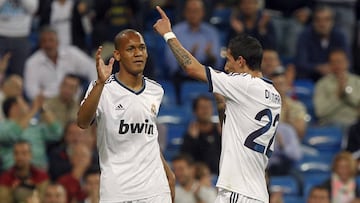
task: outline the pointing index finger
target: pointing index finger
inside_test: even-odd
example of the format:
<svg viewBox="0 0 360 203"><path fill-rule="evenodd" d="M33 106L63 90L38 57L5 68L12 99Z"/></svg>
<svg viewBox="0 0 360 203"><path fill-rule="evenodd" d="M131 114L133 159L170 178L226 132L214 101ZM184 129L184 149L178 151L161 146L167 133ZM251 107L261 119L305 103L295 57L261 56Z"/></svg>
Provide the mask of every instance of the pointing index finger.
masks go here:
<svg viewBox="0 0 360 203"><path fill-rule="evenodd" d="M158 6L156 6L157 11L160 13L162 19L168 19L168 18L165 12Z"/></svg>

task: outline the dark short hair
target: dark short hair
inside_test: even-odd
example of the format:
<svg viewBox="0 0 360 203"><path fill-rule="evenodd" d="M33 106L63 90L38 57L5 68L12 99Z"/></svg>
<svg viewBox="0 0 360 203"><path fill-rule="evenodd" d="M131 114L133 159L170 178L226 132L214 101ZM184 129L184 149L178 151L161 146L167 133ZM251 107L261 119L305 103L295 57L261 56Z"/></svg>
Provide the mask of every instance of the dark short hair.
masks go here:
<svg viewBox="0 0 360 203"><path fill-rule="evenodd" d="M194 165L195 163L194 159L193 158L193 157L186 153L181 153L177 155L172 159L172 162L179 161L184 161L190 166Z"/></svg>
<svg viewBox="0 0 360 203"><path fill-rule="evenodd" d="M348 59L348 56L346 50L345 50L342 48L333 48L333 50L332 48L328 54L328 60L330 60L330 56L335 53L340 53L344 54L347 59Z"/></svg>
<svg viewBox="0 0 360 203"><path fill-rule="evenodd" d="M330 199L330 192L328 188L329 187L327 187L324 185L316 185L314 186L310 189L309 196L316 190L321 190L328 191L328 196Z"/></svg>
<svg viewBox="0 0 360 203"><path fill-rule="evenodd" d="M250 70L261 70L262 55L263 49L260 43L257 39L246 34L239 34L230 40L228 47L231 53L231 54L235 60L240 56L241 56L245 59L248 66Z"/></svg>
<svg viewBox="0 0 360 203"><path fill-rule="evenodd" d="M199 101L202 100L206 100L212 102L212 100L209 96L205 95L201 95L197 97L193 100L192 105L192 110L195 111L197 109Z"/></svg>
<svg viewBox="0 0 360 203"><path fill-rule="evenodd" d="M8 97L8 99L7 97L3 103L2 108L2 109L5 116L7 119L9 116L9 115L11 107L17 103L17 98L15 97Z"/></svg>

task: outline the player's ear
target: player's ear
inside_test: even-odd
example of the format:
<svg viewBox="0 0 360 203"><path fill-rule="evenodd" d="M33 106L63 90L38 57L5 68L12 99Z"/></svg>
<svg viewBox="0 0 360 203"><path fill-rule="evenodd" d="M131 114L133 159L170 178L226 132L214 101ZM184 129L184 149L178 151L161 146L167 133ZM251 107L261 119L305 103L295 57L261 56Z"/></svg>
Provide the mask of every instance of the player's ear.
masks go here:
<svg viewBox="0 0 360 203"><path fill-rule="evenodd" d="M113 56L116 61L120 61L121 56L120 58L120 52L118 50L114 50L113 52Z"/></svg>

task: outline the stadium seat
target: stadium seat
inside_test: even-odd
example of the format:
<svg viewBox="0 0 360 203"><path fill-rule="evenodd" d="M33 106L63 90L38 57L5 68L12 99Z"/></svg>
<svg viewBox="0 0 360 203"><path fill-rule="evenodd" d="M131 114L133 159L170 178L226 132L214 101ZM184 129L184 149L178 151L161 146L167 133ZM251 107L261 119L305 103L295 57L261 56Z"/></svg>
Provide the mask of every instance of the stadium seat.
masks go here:
<svg viewBox="0 0 360 203"><path fill-rule="evenodd" d="M342 138L342 131L340 127L333 126L319 127L310 126L307 130L306 134L303 140L303 143L307 145L311 146L315 148L321 152L327 152L335 154L335 153L339 152L341 148Z"/></svg>
<svg viewBox="0 0 360 203"><path fill-rule="evenodd" d="M172 82L168 80L158 80L157 82L162 86L164 90L164 94L163 99L161 104L161 108L163 107L167 108L169 107L173 107L177 105L176 102L176 97L175 90L174 86Z"/></svg>
<svg viewBox="0 0 360 203"><path fill-rule="evenodd" d="M316 119L313 102L314 88L315 87L314 82L308 79L298 79L294 81L294 92L298 100L302 102L305 106L310 117L310 121L311 123L315 123Z"/></svg>
<svg viewBox="0 0 360 203"><path fill-rule="evenodd" d="M181 125L173 124L168 124L167 127L167 141L168 141L167 145L167 149L179 149L183 142L183 135L187 128L187 126L185 125L179 124Z"/></svg>
<svg viewBox="0 0 360 203"><path fill-rule="evenodd" d="M219 32L221 45L226 46L226 44L228 40L230 28L230 23L231 9L229 8L222 8L220 9L216 9L214 10L212 15L209 20L211 24L215 26Z"/></svg>
<svg viewBox="0 0 360 203"><path fill-rule="evenodd" d="M213 96L209 93L209 89L207 84L202 82L194 81L187 81L183 83L181 89L181 93L182 102L184 105L191 106L192 101L198 96L200 95L204 95Z"/></svg>
<svg viewBox="0 0 360 203"><path fill-rule="evenodd" d="M274 176L270 178L270 191L282 191L284 195L299 195L299 188L297 180L294 177L290 176Z"/></svg>
<svg viewBox="0 0 360 203"><path fill-rule="evenodd" d="M283 197L284 203L304 203L305 201L303 197L301 196L285 196Z"/></svg>
<svg viewBox="0 0 360 203"><path fill-rule="evenodd" d="M311 188L317 185L321 185L322 184L331 177L330 173L319 173L315 174L303 174L303 195L306 200L310 192Z"/></svg>

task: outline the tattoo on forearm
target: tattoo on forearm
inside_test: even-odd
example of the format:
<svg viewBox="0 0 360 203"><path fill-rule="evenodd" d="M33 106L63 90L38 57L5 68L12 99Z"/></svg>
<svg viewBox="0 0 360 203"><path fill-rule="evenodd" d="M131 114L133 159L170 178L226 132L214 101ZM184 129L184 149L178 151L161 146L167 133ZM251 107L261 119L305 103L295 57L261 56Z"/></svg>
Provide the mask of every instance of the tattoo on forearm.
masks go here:
<svg viewBox="0 0 360 203"><path fill-rule="evenodd" d="M190 55L185 49L174 42L175 41L170 39L168 42L168 44L170 48L173 52L176 59L179 63L181 67L185 68L186 66L191 64L192 62L191 56Z"/></svg>

